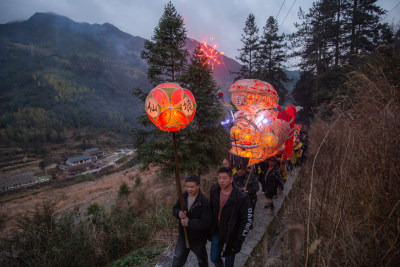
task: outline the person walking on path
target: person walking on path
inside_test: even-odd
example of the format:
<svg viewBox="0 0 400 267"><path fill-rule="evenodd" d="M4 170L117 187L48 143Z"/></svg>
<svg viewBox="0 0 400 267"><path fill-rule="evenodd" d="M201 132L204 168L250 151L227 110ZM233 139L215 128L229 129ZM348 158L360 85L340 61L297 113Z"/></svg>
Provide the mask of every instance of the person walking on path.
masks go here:
<svg viewBox="0 0 400 267"><path fill-rule="evenodd" d="M251 205L253 212L253 216L257 200L257 192L259 191L260 187L257 174L252 173L251 167L244 168L244 167L240 169L239 169L235 175L233 177L233 184L242 189L244 193L245 193L249 196Z"/></svg>
<svg viewBox="0 0 400 267"><path fill-rule="evenodd" d="M249 231L252 224L252 210L249 197L239 188L233 184L232 170L227 167L221 167L218 172L218 184L213 185L210 191L210 201L212 212L211 245L210 259L216 267L230 267L234 266L235 256L241 249L243 242ZM221 257L225 257L225 264L223 261Z"/></svg>
<svg viewBox="0 0 400 267"><path fill-rule="evenodd" d="M274 208L273 199L277 194L282 194L284 182L282 176L282 170L277 162L276 157L273 156L267 159L268 167L263 178L260 181L262 188L262 192L265 194L266 200L265 208L270 208L272 213L274 212Z"/></svg>
<svg viewBox="0 0 400 267"><path fill-rule="evenodd" d="M200 177L193 175L186 178L185 182L186 188L186 192L183 193L183 199L185 211L183 213L180 208L180 203L179 198L173 208L173 215L179 219L179 234L174 253L172 267L178 267L183 266L186 262L190 249L196 256L198 261L199 267L208 267L208 259L207 255L206 244L211 223L211 208L209 200L203 195L200 189ZM190 248L187 248L186 245L183 226L187 227Z"/></svg>

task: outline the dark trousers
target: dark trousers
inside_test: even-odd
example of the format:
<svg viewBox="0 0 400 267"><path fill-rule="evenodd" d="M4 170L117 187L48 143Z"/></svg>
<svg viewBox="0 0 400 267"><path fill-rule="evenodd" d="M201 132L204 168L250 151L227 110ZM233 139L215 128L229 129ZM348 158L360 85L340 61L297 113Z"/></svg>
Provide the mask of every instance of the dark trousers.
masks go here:
<svg viewBox="0 0 400 267"><path fill-rule="evenodd" d="M268 189L265 193L265 196L268 202L269 201L272 203L268 206L272 209L270 210L274 210L273 198L278 194L276 194L277 190L277 189L273 190L268 191Z"/></svg>
<svg viewBox="0 0 400 267"><path fill-rule="evenodd" d="M221 257L221 255L223 248L224 243L223 245L220 241L219 238L218 230L215 230L215 231L212 237L211 244L210 259L213 264L214 262L215 267L234 267L235 255L236 254L225 257L225 264L223 261Z"/></svg>
<svg viewBox="0 0 400 267"><path fill-rule="evenodd" d="M173 259L172 267L180 267L185 265L183 264L185 264L190 251L192 251L196 256L198 261L199 267L208 267L208 259L207 252L205 244L205 242L200 243L198 242L190 242L190 249L186 248L186 244L184 236L180 234L177 241L174 254Z"/></svg>

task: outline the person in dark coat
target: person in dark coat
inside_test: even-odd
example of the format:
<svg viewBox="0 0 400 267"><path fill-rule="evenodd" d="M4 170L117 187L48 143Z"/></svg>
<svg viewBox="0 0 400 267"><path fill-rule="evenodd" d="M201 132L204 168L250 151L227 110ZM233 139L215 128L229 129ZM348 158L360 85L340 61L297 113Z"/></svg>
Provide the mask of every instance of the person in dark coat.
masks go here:
<svg viewBox="0 0 400 267"><path fill-rule="evenodd" d="M253 216L257 200L257 192L259 191L260 187L258 177L259 176L253 173L252 172L251 167L243 168L239 169L235 175L233 177L233 184L240 188L249 196L251 205L253 210ZM248 182L246 186L246 184L248 178Z"/></svg>
<svg viewBox="0 0 400 267"><path fill-rule="evenodd" d="M276 157L271 157L267 159L268 166L266 170L264 171L265 175L261 178L260 182L262 186L262 191L265 195L266 199L266 203L265 208L270 208L272 214L274 210L273 198L278 194L282 194L284 185L282 169L280 167L277 161Z"/></svg>
<svg viewBox="0 0 400 267"><path fill-rule="evenodd" d="M186 178L185 184L186 186L186 192L183 193L183 199L185 211L183 213L180 208L180 203L179 198L173 208L173 215L179 219L179 234L173 258L173 267L184 266L190 250L196 255L198 261L199 267L208 267L208 261L207 252L205 247L207 240L209 231L211 224L211 208L209 200L203 195L200 189L200 177L193 175ZM187 227L190 248L187 248L186 245L183 226Z"/></svg>
<svg viewBox="0 0 400 267"><path fill-rule="evenodd" d="M252 224L252 210L249 197L244 193L242 189L233 184L232 170L227 167L221 167L218 172L218 184L213 185L210 191L210 201L212 212L212 229L210 259L217 267L221 266L234 266L235 256L241 249L243 242L249 231ZM221 257L225 257L225 265Z"/></svg>

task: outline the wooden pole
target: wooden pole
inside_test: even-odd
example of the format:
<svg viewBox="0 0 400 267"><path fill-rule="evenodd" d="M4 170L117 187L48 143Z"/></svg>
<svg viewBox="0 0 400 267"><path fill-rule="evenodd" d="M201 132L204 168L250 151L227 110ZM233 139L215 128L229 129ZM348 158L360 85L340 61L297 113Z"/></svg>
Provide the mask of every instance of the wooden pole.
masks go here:
<svg viewBox="0 0 400 267"><path fill-rule="evenodd" d="M178 161L178 157L176 141L176 137L175 132L172 132L173 142L175 158L175 166L176 182L177 192L180 203L180 207L182 212L184 212L184 205L182 191L180 178L180 174ZM187 227L184 226L184 232L186 244L186 247L189 248L189 243L187 231Z"/></svg>
<svg viewBox="0 0 400 267"><path fill-rule="evenodd" d="M255 165L254 166L253 164L252 169L249 173L245 184L246 191L247 190L247 186L251 175L255 168Z"/></svg>

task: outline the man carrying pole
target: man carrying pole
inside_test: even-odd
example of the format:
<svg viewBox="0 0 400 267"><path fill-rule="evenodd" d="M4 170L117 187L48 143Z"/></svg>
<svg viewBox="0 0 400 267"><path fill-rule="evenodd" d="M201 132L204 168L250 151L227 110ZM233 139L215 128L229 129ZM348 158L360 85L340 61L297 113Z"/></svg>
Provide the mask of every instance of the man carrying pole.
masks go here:
<svg viewBox="0 0 400 267"><path fill-rule="evenodd" d="M192 175L187 177L185 182L186 188L186 192L183 193L183 201L184 211L181 211L181 204L179 198L173 208L173 215L179 219L179 236L177 242L173 259L172 267L184 266L190 250L196 255L198 261L199 267L208 267L208 261L207 252L205 247L207 240L208 234L211 223L211 208L210 203L206 197L202 193L200 189L200 177ZM185 226L187 230L190 249L186 246L184 232Z"/></svg>

